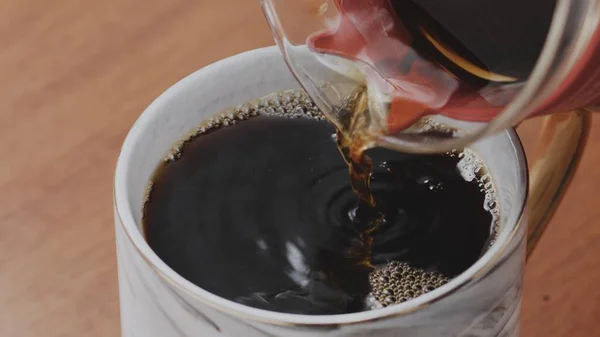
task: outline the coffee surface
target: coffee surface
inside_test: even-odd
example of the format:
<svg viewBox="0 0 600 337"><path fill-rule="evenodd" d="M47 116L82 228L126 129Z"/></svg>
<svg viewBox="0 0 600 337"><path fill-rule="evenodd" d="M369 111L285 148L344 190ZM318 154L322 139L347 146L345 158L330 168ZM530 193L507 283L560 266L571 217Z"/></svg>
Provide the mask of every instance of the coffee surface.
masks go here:
<svg viewBox="0 0 600 337"><path fill-rule="evenodd" d="M338 314L362 311L404 301L436 288L467 269L482 255L493 236L493 215L484 207L485 195L477 180L467 181L457 166L463 156L458 153L439 155L410 155L377 148L366 152L372 163L371 187L375 208L362 209L350 184L348 168L336 145L335 130L315 112L314 107L302 103L295 109L278 107L279 102L256 115L257 110L217 120L182 145L176 154L159 166L154 176L143 216L146 240L160 258L182 276L204 289L222 297L251 306L274 311L303 314ZM372 229L361 219L372 219L374 213L379 219L377 227Z"/></svg>

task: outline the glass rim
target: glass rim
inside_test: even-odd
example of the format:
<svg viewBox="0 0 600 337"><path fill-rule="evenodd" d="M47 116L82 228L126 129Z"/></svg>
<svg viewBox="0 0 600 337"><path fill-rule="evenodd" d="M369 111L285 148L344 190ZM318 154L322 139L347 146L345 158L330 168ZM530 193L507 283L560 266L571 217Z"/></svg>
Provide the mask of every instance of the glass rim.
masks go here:
<svg viewBox="0 0 600 337"><path fill-rule="evenodd" d="M211 293L199 287L182 277L161 260L148 245L134 216L134 210L130 202L130 194L135 192L129 190L128 186L129 178L132 174L130 164L139 143L140 136L148 132L152 120L167 112L170 100L183 90L192 82L210 80L203 75L210 67L224 67L245 62L254 62L265 57L279 55L279 50L273 46L243 53L214 63L195 72L174 85L162 94L143 112L129 132L124 142L116 166L113 195L115 213L128 241L132 244L145 262L164 280L179 290L207 305L226 314L249 320L280 326L324 326L353 324L406 315L424 309L438 301L451 295L483 277L501 261L500 259L524 223L523 217L528 191L528 175L526 159L521 142L514 129L505 130L505 134L517 155L517 168L522 174L522 181L523 199L519 204L517 221L509 224L500 234L495 244L468 269L443 286L416 298L400 304L380 309L349 314L327 315L303 315L282 313L254 308L231 301Z"/></svg>

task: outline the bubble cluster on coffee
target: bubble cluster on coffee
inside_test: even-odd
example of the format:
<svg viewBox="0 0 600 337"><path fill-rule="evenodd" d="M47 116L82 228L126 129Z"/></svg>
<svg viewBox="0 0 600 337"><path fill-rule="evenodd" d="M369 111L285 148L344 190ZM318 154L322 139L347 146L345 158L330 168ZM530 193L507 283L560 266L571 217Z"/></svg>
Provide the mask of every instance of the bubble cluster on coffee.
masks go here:
<svg viewBox="0 0 600 337"><path fill-rule="evenodd" d="M492 215L492 233L491 233L489 246L491 247L496 241L500 227L500 211L496 189L491 176L488 172L482 159L473 151L469 149L465 149L459 152L455 151L451 152L450 155L457 156L460 160L457 167L463 177L467 181L471 181L475 180L478 184L480 190L484 195L484 203L483 208Z"/></svg>
<svg viewBox="0 0 600 337"><path fill-rule="evenodd" d="M172 148L165 157L165 161L169 162L178 159L181 155L181 150L185 144L199 136L204 135L217 130L223 127L237 124L237 123L259 115L270 116L284 116L287 118L299 118L306 117L318 120L325 120L325 118L313 101L303 90L285 90L287 91L276 92L238 106L232 109L225 110L213 118L206 120L186 137Z"/></svg>
<svg viewBox="0 0 600 337"><path fill-rule="evenodd" d="M313 101L303 90L288 90L271 94L227 110L208 120L195 129L192 133L172 149L165 158L166 162L176 161L181 155L181 150L186 143L201 135L205 135L224 127L234 125L245 120L258 116L280 116L288 118L311 118L319 120L325 120L325 118ZM369 276L369 282L371 289L371 295L366 299L368 307L373 309L402 303L432 291L451 281L449 277L445 276L438 272L414 267L403 261L390 261L384 264L375 266ZM487 171L482 159L471 149L448 151L445 155L459 158L457 168L466 181L477 181L480 189L485 196L485 202L483 206L493 216L489 246L493 245L499 232L499 210L496 191L491 176ZM424 132L434 131L447 134L451 134L457 131L431 119L425 118L420 121L420 126Z"/></svg>
<svg viewBox="0 0 600 337"><path fill-rule="evenodd" d="M412 267L404 262L392 261L381 267L377 268L370 274L369 279L373 295L381 305L387 306L404 302L433 290L443 285L449 281L449 278L435 271L428 271L418 268Z"/></svg>

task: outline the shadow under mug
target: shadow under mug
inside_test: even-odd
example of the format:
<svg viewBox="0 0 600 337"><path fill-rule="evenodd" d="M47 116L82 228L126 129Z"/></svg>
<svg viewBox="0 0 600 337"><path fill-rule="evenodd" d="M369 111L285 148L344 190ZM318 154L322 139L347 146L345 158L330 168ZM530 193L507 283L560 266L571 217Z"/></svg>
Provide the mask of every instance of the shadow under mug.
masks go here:
<svg viewBox="0 0 600 337"><path fill-rule="evenodd" d="M547 117L539 149L541 157L532 168L531 189L528 200L528 169L522 146L514 130L506 130L483 139L470 146L485 163L490 173L488 178L494 185L500 214L499 233L496 242L474 265L442 287L404 303L377 310L343 315L313 316L278 313L252 308L221 298L194 285L176 273L155 254L145 241L141 227L142 208L148 184L156 167L175 143L183 139L198 125L221 114L227 109L277 91L300 88L275 46L247 52L212 64L181 80L156 99L144 112L129 132L117 163L114 192L114 202L122 332L122 337L212 337L223 336L234 337L391 336L430 337L447 336L518 336L523 271L527 253L539 237L573 173L587 136L589 117L584 111ZM525 211L526 200L530 207Z"/></svg>

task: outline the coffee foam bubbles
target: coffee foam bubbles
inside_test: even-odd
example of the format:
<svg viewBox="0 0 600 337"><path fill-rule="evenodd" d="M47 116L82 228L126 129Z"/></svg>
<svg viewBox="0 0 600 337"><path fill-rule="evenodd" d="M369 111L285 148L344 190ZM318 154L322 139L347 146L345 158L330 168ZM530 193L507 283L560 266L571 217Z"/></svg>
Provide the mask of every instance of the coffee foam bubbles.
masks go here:
<svg viewBox="0 0 600 337"><path fill-rule="evenodd" d="M495 186L492 180L492 176L488 171L482 159L473 151L469 149L465 149L457 155L460 159L460 160L457 166L461 174L466 181L471 181L475 180L477 182L481 192L485 194L483 208L492 215L492 221L491 228L492 232L490 246L495 242L500 228L500 210L498 202L498 198Z"/></svg>
<svg viewBox="0 0 600 337"><path fill-rule="evenodd" d="M449 281L449 278L437 272L431 271L426 271L422 269L412 267L404 262L392 261L372 271L369 277L373 295L378 302L383 306L387 306L404 302L431 291L443 285Z"/></svg>

